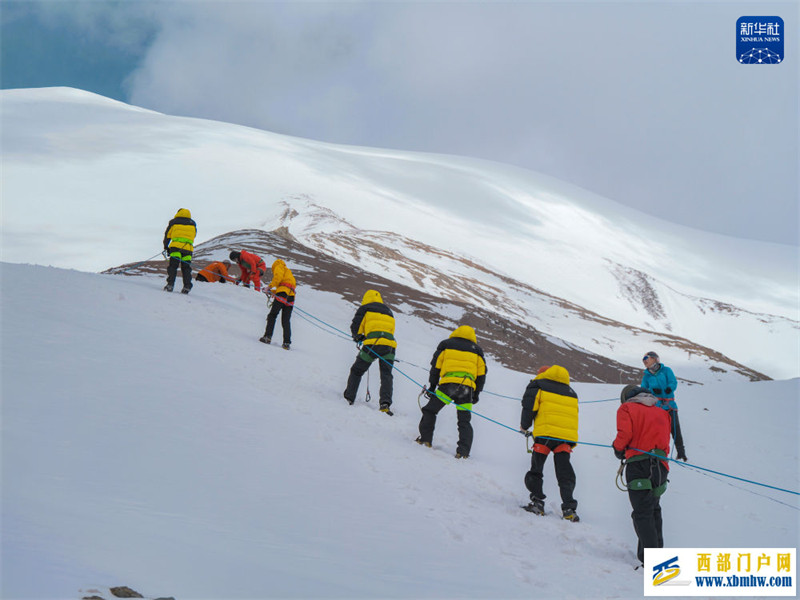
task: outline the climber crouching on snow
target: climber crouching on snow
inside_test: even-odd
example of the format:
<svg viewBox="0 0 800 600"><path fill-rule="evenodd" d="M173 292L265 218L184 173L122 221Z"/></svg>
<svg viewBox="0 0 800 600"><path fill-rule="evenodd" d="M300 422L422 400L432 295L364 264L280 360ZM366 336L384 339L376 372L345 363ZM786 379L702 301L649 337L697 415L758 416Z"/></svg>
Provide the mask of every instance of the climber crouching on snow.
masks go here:
<svg viewBox="0 0 800 600"><path fill-rule="evenodd" d="M228 268L232 265L228 259L223 261L216 261L209 264L198 273L196 277L196 281L205 282L215 282L226 283L226 280L231 279L228 273Z"/></svg>
<svg viewBox="0 0 800 600"><path fill-rule="evenodd" d="M526 473L524 483L530 494L530 504L523 508L535 514L544 515L543 469L549 454L554 453L554 467L562 501L561 506L563 518L574 522L580 521L576 512L577 502L573 496L576 480L576 476L570 461L570 455L578 440L578 396L570 386L569 372L563 367L554 365L540 368L537 375L528 385L522 399L521 432L534 436L530 470ZM526 433L533 424L533 434Z"/></svg>
<svg viewBox="0 0 800 600"><path fill-rule="evenodd" d="M670 430L670 419L667 412L656 406L657 398L641 387L628 384L621 392L621 405L617 411L617 435L612 445L616 457L624 461L628 495L633 510L632 515L634 529L638 539L637 556L640 562L644 563L644 548L664 548L660 497L666 490L667 483Z"/></svg>

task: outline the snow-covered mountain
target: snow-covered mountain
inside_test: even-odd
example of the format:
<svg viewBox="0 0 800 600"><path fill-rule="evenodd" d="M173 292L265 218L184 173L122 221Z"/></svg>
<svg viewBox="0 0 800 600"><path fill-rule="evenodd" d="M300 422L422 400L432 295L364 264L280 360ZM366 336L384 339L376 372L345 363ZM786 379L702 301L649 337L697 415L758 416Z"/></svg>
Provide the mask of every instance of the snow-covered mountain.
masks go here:
<svg viewBox="0 0 800 600"><path fill-rule="evenodd" d="M303 286L294 317L292 351L258 343L266 315L265 297L239 286L197 283L189 296L161 292L164 276L122 276L4 263L0 264L2 322L2 470L0 595L3 599L104 597L112 586L128 585L148 598L538 598L640 598L644 574L633 570L635 541L627 496L613 485L618 463L607 446L614 436L619 385L574 383L581 400L580 442L573 455L581 524L531 515L518 508L527 498L522 479L530 461L519 433L519 397L530 375L507 369L489 357L486 390L474 410L475 443L469 461L455 461L456 411L441 411L432 450L414 444L420 414L417 399L431 353L449 330L407 310L398 315L397 332L402 336L391 419L363 400L368 383L374 396L377 372L363 381L356 405L350 406L340 397L356 348L325 323L345 330L357 306L339 295ZM795 491L800 488L797 438L799 380L713 384L678 387L689 465L674 464L663 504L666 545L691 548L796 547L799 532L797 495L702 471L698 467ZM558 512L559 497L551 467L544 473L549 510Z"/></svg>
<svg viewBox="0 0 800 600"><path fill-rule="evenodd" d="M685 354L693 367L690 371L683 365L678 379L689 384L733 379L754 380L766 379L763 375L734 362L715 351L674 335L658 334L612 321L507 278L501 279L470 261L405 239L395 234L371 235L365 232L314 239L324 250L316 250L301 244L283 227L273 232L246 230L216 237L195 248L195 265L227 258L231 249L245 249L263 257L269 265L277 256L288 262L301 285L298 306L302 306L302 290L308 288L334 293L353 303L360 303L366 285L379 291L390 306L399 314L409 314L446 329L453 329L461 323L475 327L486 352L503 365L519 372L532 372L536 365L556 363L567 367L575 380L589 382L639 381L642 371L613 360L613 349L632 338L649 347L669 346L671 355ZM164 275L166 262L162 259L108 269L108 273L134 275L146 273ZM603 340L601 353L587 349L569 339L586 340L589 333ZM400 253L385 245L386 237L403 248ZM425 293L427 289L442 290L442 297ZM430 264L432 256L441 259L438 267ZM359 268L361 263L382 275ZM352 257L346 263L338 254ZM489 304L483 298L494 299Z"/></svg>
<svg viewBox="0 0 800 600"><path fill-rule="evenodd" d="M626 209L609 200L530 171L475 159L324 144L221 123L161 115L73 89L3 90L2 94L3 162L3 260L97 269L144 259L158 251L164 225L180 205L190 208L199 225L200 240L254 227L269 231L282 227L303 244L374 274L385 274L435 296L487 307L537 332L637 369L643 352L654 348L684 377L698 381L733 376L793 377L800 374L798 248L723 237L679 226ZM694 351L673 342L673 336L718 354L723 361L741 366L720 372Z"/></svg>

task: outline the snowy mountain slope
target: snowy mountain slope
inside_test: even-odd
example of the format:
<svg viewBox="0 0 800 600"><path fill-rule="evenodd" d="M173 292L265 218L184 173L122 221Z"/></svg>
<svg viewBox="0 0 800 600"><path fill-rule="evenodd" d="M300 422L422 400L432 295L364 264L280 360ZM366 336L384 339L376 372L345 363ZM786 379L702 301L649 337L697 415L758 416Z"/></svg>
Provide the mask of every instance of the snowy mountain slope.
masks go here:
<svg viewBox="0 0 800 600"><path fill-rule="evenodd" d="M593 313L580 306L544 292L536 287L515 280L474 260L415 241L395 233L360 230L328 209L304 199L303 206L295 209L296 203L283 202L284 209L278 221L280 228L321 252L375 274L390 274L392 279L418 290L436 291L446 299L489 310L516 323L523 329L522 335L508 341L512 346L532 328L563 343L624 364L637 364L644 347L658 350L691 381L716 380L731 374L762 380L763 375L697 343L669 333L657 333L671 328L666 317L656 323L663 327L640 328ZM670 314L696 315L691 330L700 332L709 342L727 340L723 347L741 351L755 344L766 345L784 342L782 349L791 352L792 340L800 336L800 324L781 317L754 314L704 298L692 298L668 289L648 277L645 289L629 284L623 288L632 308L642 308L663 316L666 310L659 300L658 285L669 304ZM725 317L738 320L735 334L749 333L746 340L720 333L708 334L727 324ZM616 372L611 379L606 373L605 381L618 381ZM496 336L493 329L487 335Z"/></svg>
<svg viewBox="0 0 800 600"><path fill-rule="evenodd" d="M301 286L334 293L355 304L360 304L366 282L379 291L395 311L422 319L429 323L451 330L460 324L470 324L479 333L485 351L506 367L522 372L531 371L535 365L555 362L569 368L574 380L589 382L616 382L641 379L641 371L613 360L614 352L627 346L632 336L639 344L654 348L668 348L672 366L676 368L681 381L692 383L724 380L763 380L765 376L734 362L715 351L679 337L632 328L589 313L583 309L507 279L502 280L471 263L466 265L459 263L458 258L432 248L423 248L421 254L427 257L440 256L443 262L456 262L457 274L451 277L445 265L435 270L423 262L414 263L408 252L397 253L377 242L369 242L367 265L382 274L370 273L349 264L361 262L363 254L362 233L349 237L334 236L327 244L328 253L323 253L298 243L284 228L273 232L250 230L222 235L197 246L194 253L197 269L211 261L226 259L231 249L245 249L263 257L269 265L278 256L288 262ZM108 269L107 273L164 275L166 262L162 259ZM472 291L494 283L497 278L499 287L487 295L495 299L491 304L468 301ZM572 339L584 340L595 335L603 341L601 346L594 338L589 350L558 336L578 332ZM443 299L422 291L432 287L427 278L436 279L437 288L449 292ZM412 249L420 246L392 234L390 237ZM331 257L352 252L348 263ZM421 278L408 282L409 276ZM545 319L550 314L553 324Z"/></svg>
<svg viewBox="0 0 800 600"><path fill-rule="evenodd" d="M521 435L475 416L475 443L470 461L454 461L455 415L445 409L438 420L433 451L413 444L419 414L416 384L397 372L393 418L379 414L374 403L349 406L339 396L356 349L348 342L295 315L293 349L289 352L257 343L266 310L263 296L236 286L197 283L189 296L163 293L161 277L123 277L3 263L2 268L2 598L78 598L94 586L128 585L152 598L387 597L540 598L641 597L642 575L632 570L634 539L626 496L613 487L617 462L608 448L581 445L573 456L578 478L576 493L583 522L576 525L551 517L535 518L517 507L526 499L522 479L529 460ZM693 464L796 490L800 487L796 438L798 380L681 387L679 399L688 453ZM674 547L794 547L799 536L797 497L675 466L663 504L667 544ZM446 331L404 314L398 318L402 358L423 365ZM329 323L346 327L355 307L334 295L303 287L297 306ZM608 445L613 437L616 402L581 404L581 441ZM476 411L512 428L519 422L519 403L484 393ZM529 377L506 369L490 360L487 391L518 395ZM620 385L575 384L582 401L615 397ZM557 509L558 494L550 467L545 478L549 509ZM744 435L756 443L731 443ZM403 371L422 379L410 364Z"/></svg>
<svg viewBox="0 0 800 600"><path fill-rule="evenodd" d="M391 231L409 240L472 260L475 264L614 321L643 329L665 330L708 347L773 378L800 375L798 340L798 254L796 248L727 238L681 227L622 208L613 202L536 173L474 159L323 144L221 123L167 116L135 108L73 89L2 90L1 95L3 143L3 260L99 269L155 253L164 224L179 206L189 206L200 225L200 240L246 228L276 229L285 201L307 197L361 231ZM657 283L652 286L664 315L655 320L643 299L630 294L628 280L619 273L643 273ZM629 343L617 360L637 366L643 349ZM703 318L704 303L734 307ZM588 348L595 335L574 342ZM314 248L314 243L293 229L292 233Z"/></svg>

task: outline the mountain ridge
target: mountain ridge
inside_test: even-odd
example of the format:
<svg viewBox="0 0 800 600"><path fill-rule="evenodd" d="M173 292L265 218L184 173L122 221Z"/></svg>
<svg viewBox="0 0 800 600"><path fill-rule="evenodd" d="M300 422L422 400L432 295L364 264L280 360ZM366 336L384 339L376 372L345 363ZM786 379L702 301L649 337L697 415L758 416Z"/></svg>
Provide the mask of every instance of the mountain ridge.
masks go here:
<svg viewBox="0 0 800 600"><path fill-rule="evenodd" d="M529 325L521 317L503 313L458 298L458 293L442 297L339 260L335 256L302 244L284 226L271 232L255 229L228 233L197 245L195 249L194 267L198 270L209 261L225 259L231 249L244 249L260 255L269 266L274 258L282 258L292 269L298 281L297 306L302 307L302 287L307 286L320 291L335 293L347 301L359 306L364 292L369 288L377 289L391 308L399 313L409 313L439 327L451 330L463 323L476 328L482 347L501 364L516 371L533 373L541 364L561 364L566 365L576 381L614 383L639 379L641 371ZM631 328L546 294L542 293L550 301L577 317L625 331L628 336L650 336L656 338L660 347L668 347L702 357L716 373L734 373L751 381L769 380L768 376L735 362L718 352L677 336ZM142 264L121 265L104 272L112 274L164 274L166 262L149 261ZM509 286L526 287L518 282L505 280ZM681 377L685 383L700 383L690 377ZM338 328L347 331L350 323L340 323ZM403 267L412 269L419 265L412 261ZM396 262L405 260L390 253L389 257ZM443 279L448 279L447 275L437 275ZM417 281L422 286L424 277ZM474 283L467 281L467 288Z"/></svg>

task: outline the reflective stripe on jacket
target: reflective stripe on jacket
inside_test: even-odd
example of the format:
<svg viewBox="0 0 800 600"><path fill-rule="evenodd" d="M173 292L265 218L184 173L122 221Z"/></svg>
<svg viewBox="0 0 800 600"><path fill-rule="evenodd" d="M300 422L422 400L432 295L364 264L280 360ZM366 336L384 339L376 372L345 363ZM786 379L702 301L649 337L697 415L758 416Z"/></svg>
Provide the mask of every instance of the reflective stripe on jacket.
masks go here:
<svg viewBox="0 0 800 600"><path fill-rule="evenodd" d="M429 383L432 389L438 385L449 383L461 384L471 388L478 392L482 391L487 371L483 351L477 343L477 339L473 328L469 326L460 326L445 340L440 343L431 360L431 369L429 377Z"/></svg>
<svg viewBox="0 0 800 600"><path fill-rule="evenodd" d="M175 217L169 222L165 231L163 244L165 249L170 250L170 255L190 261L193 250L193 246L196 235L196 224L191 218L191 212L187 209L182 208L177 211Z"/></svg>

